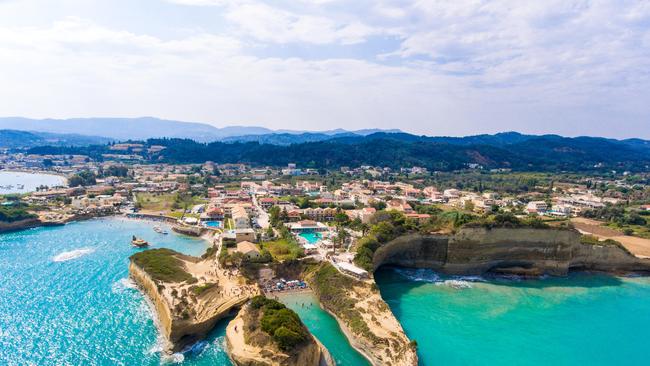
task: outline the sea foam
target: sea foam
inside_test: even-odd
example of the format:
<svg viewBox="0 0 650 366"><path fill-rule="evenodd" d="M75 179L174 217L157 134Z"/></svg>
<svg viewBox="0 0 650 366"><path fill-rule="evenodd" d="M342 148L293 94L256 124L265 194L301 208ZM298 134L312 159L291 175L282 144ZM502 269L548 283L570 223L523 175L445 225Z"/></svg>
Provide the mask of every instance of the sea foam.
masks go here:
<svg viewBox="0 0 650 366"><path fill-rule="evenodd" d="M128 278L123 278L113 283L111 287L113 293L121 293L128 289L137 289L137 285L136 284L132 279Z"/></svg>
<svg viewBox="0 0 650 366"><path fill-rule="evenodd" d="M429 269L419 269L397 268L394 270L402 276L414 282L425 282L434 284L438 286L445 286L457 289L471 288L473 282L485 282L484 278L480 276L443 276Z"/></svg>
<svg viewBox="0 0 650 366"><path fill-rule="evenodd" d="M69 251L63 252L53 257L53 261L56 262L63 262L79 258L83 256L94 252L96 250L93 248L80 248L82 249L77 249Z"/></svg>

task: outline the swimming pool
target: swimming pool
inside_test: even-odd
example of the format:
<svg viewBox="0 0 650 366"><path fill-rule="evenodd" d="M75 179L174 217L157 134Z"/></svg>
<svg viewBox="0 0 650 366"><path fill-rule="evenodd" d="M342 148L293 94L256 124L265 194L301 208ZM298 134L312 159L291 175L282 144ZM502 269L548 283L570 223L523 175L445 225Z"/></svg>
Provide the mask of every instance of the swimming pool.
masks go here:
<svg viewBox="0 0 650 366"><path fill-rule="evenodd" d="M316 232L304 232L298 235L302 237L310 244L314 244L318 242L322 239L322 235L320 233Z"/></svg>
<svg viewBox="0 0 650 366"><path fill-rule="evenodd" d="M209 227L213 227L218 228L222 227L222 225L221 221L207 221L203 223L204 226Z"/></svg>

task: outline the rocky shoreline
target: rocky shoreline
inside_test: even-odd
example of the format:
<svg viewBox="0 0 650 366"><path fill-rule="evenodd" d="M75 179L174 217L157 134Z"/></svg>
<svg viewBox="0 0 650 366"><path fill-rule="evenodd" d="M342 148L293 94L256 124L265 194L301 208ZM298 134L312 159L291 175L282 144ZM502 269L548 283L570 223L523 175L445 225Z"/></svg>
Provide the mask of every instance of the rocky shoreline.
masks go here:
<svg viewBox="0 0 650 366"><path fill-rule="evenodd" d="M64 225L66 222L46 222L42 221L37 218L32 218L10 222L0 222L0 233L15 232L38 227L51 226L57 226Z"/></svg>
<svg viewBox="0 0 650 366"><path fill-rule="evenodd" d="M374 271L384 265L394 265L403 267L432 269L442 273L458 275L479 275L489 273L535 277L544 275L565 276L571 271L598 271L613 274L650 273L650 260L636 257L620 245L610 243L588 244L580 242L581 235L577 231L568 229L496 228L465 228L454 234L413 234L405 235L385 244L376 251L373 258ZM320 301L321 307L335 318L352 346L374 366L399 364L404 365L417 365L417 357L413 349L413 357L407 351L402 359L391 358L395 354L385 354L385 344L372 340L373 334L352 330L353 319L349 319L346 308L331 305L335 303L323 292L312 273L307 279ZM359 319L371 325L373 318L395 319L388 306L379 295L377 290L376 309L364 304L365 312L358 313ZM372 297L372 292L362 290L365 285L376 290L375 280L359 281L350 278L351 285L346 295L356 300L350 305L353 309L365 298ZM391 336L408 340L398 322Z"/></svg>
<svg viewBox="0 0 650 366"><path fill-rule="evenodd" d="M317 338L309 333L309 339L291 351L282 350L264 333L260 329L259 319L253 315L252 305L248 304L240 310L236 318L229 323L226 330L226 349L232 362L239 366L335 366L333 359L327 350Z"/></svg>
<svg viewBox="0 0 650 366"><path fill-rule="evenodd" d="M340 273L330 263L323 263L314 271L307 273L306 279L319 301L321 307L335 318L350 344L374 366L387 365L397 365L412 366L417 365L418 361L415 345L408 339L399 323L388 306L383 300L376 286L372 280L366 281L360 281Z"/></svg>
<svg viewBox="0 0 650 366"><path fill-rule="evenodd" d="M108 216L90 215L76 215L64 219L55 221L49 220L45 220L38 218L33 218L15 221L13 222L0 222L0 233L16 232L29 229L40 227L61 226L72 222L88 220L95 218L106 217Z"/></svg>
<svg viewBox="0 0 650 366"><path fill-rule="evenodd" d="M453 275L478 275L490 273L516 274L526 276L537 276L544 275L565 276L571 271L585 270L606 272L615 274L637 272L650 273L650 260L636 257L618 243L605 243L589 244L581 242L581 233L571 229L497 228L463 228L455 234L412 234L400 237L381 246L375 253L373 259L374 270L385 264L414 268L426 268Z"/></svg>
<svg viewBox="0 0 650 366"><path fill-rule="evenodd" d="M580 234L572 230L559 229L503 228L490 229L480 228L465 228L454 234L411 234L400 237L383 245L374 253L373 262L375 270L384 265L394 265L415 268L428 268L448 274L475 274L496 273L529 276L549 275L562 276L574 270L602 271L614 274L636 272L650 273L650 260L635 257L622 247L611 243L601 245L587 244L580 242ZM326 263L321 263L305 273L305 278L319 300L321 307L335 318L351 345L374 366L387 365L417 365L418 361L415 343L409 340L388 306L381 297L373 279L361 281L342 274ZM247 302L247 298L222 309L223 313L216 313L203 322L183 322L171 315L171 307L161 294L159 286L132 263L129 271L152 301L160 318L161 331L173 345L170 349L176 350L188 341L195 341L200 334L207 333L218 319L235 307L239 308ZM231 356L236 365L275 365L269 359L253 357L251 352L230 349ZM277 360L277 355L262 352L268 356ZM231 323L228 327L231 331L235 323Z"/></svg>
<svg viewBox="0 0 650 366"><path fill-rule="evenodd" d="M132 258L129 267L129 273L131 277L143 292L153 303L161 333L168 342L166 352L176 352L205 337L214 327L219 320L231 314L234 309L238 309L260 290L254 287L239 286L236 278L225 278L212 267L208 260L183 255L176 253L170 255L181 262L189 278L183 282L165 281L155 278L149 273ZM234 288L240 289L235 292ZM145 253L150 251L139 252Z"/></svg>

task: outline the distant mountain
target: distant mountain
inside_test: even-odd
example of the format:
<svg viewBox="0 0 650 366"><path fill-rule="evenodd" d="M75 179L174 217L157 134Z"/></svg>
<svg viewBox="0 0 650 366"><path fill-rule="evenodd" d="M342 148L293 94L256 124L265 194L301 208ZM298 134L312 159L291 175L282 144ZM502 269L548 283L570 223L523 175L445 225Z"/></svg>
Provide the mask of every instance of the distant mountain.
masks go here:
<svg viewBox="0 0 650 366"><path fill-rule="evenodd" d="M217 128L206 124L182 122L147 117L139 118L78 118L61 120L53 119L45 119L39 120L16 117L9 117L0 119L0 129L7 128L15 129L18 127L22 130L66 134L73 134L103 136L118 140L138 140L156 137L169 137L188 138L204 142L216 140L230 133L241 134L263 132L245 127L239 128L233 127L226 131L222 132ZM265 130L264 133L270 133L270 130Z"/></svg>
<svg viewBox="0 0 650 366"><path fill-rule="evenodd" d="M220 141L228 143L239 142L257 142L261 144L281 145L300 144L298 143L325 141L334 139L341 140L348 138L353 141L355 141L366 136L377 134L393 134L402 133L398 130L387 130L369 129L352 131L348 131L341 129L318 132L305 132L299 133L295 131L291 132L251 135L225 137Z"/></svg>
<svg viewBox="0 0 650 366"><path fill-rule="evenodd" d="M28 148L47 145L54 146L82 146L106 144L114 140L108 138L93 136L88 136L73 134L61 134L42 132L33 132L13 130L0 130L0 148Z"/></svg>
<svg viewBox="0 0 650 366"><path fill-rule="evenodd" d="M220 141L228 143L243 142L257 142L261 144L282 145L298 144L299 143L323 141L346 136L353 136L364 137L350 132L341 133L332 135L321 133L302 133L298 134L288 133L279 133L256 135L249 135L226 137Z"/></svg>
<svg viewBox="0 0 650 366"><path fill-rule="evenodd" d="M255 140L249 136L275 134L287 134L298 135L312 132L308 131L280 130L276 131L267 128L254 126L230 126L218 128L208 124L159 119L151 117L131 118L84 118L62 119L31 119L19 117L5 117L0 119L0 129L9 129L25 131L33 131L63 134L72 134L94 136L103 136L117 140L143 140L151 138L186 138L201 142L207 142L218 141L236 136L241 136L241 141L248 141ZM366 129L352 132L353 134L363 136L377 132L392 132L397 130ZM315 134L334 135L349 132L344 130L330 130L332 131L314 132Z"/></svg>

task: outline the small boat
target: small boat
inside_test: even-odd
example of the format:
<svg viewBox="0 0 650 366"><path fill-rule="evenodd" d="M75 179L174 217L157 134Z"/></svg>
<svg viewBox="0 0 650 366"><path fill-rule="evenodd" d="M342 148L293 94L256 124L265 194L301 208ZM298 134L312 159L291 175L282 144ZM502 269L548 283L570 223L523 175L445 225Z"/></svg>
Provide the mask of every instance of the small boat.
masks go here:
<svg viewBox="0 0 650 366"><path fill-rule="evenodd" d="M132 238L131 244L136 247L141 248L146 247L150 244L148 242L142 239L136 238L134 235Z"/></svg>
<svg viewBox="0 0 650 366"><path fill-rule="evenodd" d="M167 235L168 233L167 231L163 229L159 226L156 226L152 229L156 232L160 234Z"/></svg>

